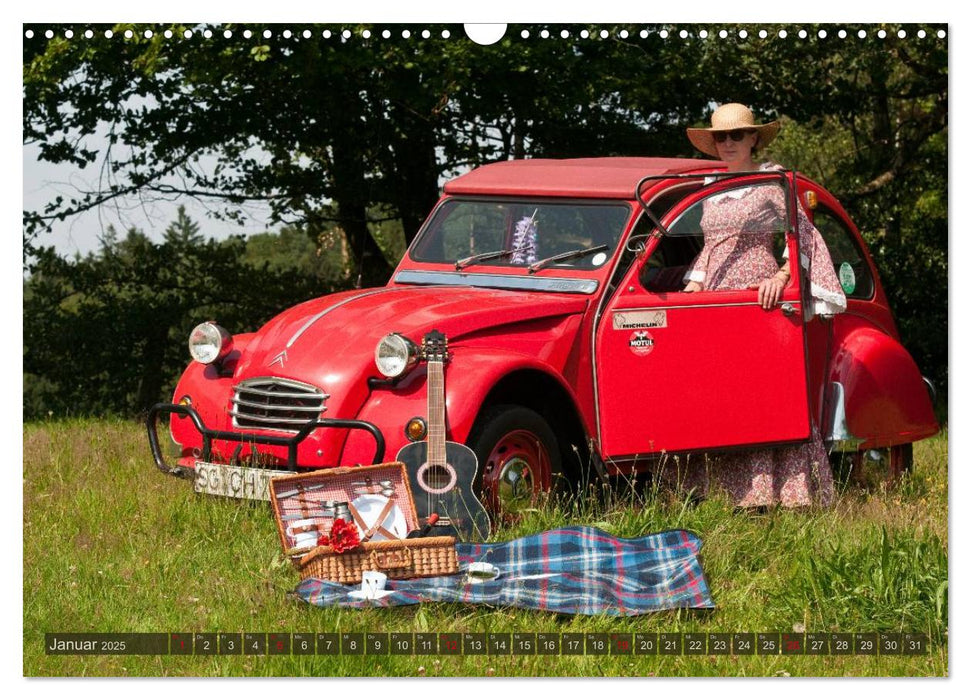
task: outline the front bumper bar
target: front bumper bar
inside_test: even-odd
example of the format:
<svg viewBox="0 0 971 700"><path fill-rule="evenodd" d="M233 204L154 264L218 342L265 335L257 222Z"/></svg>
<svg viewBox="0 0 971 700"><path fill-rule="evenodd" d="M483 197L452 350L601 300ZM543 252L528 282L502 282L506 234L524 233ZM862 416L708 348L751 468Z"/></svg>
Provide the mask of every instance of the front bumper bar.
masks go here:
<svg viewBox="0 0 971 700"><path fill-rule="evenodd" d="M192 477L192 469L180 466L171 466L166 463L160 446L157 429L157 419L160 414L177 414L189 417L202 437L203 441L201 461L211 461L212 440L225 440L248 444L259 444L285 446L288 452L287 469L297 470L297 446L316 428L337 428L365 430L371 434L376 444L374 463L378 463L385 453L385 441L382 433L375 425L367 421L340 419L315 419L310 421L296 433L290 436L261 435L231 431L214 430L206 427L198 413L190 406L167 403L155 404L149 411L146 420L146 424L151 451L157 467L166 474L182 477Z"/></svg>

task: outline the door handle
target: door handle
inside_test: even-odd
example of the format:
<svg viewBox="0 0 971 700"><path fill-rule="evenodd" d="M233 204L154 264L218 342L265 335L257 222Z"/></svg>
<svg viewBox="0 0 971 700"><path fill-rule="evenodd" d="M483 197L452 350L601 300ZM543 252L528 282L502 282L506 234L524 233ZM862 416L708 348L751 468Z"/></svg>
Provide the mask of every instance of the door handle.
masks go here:
<svg viewBox="0 0 971 700"><path fill-rule="evenodd" d="M793 315L797 312L795 305L789 302L784 302L786 303L781 304L781 310L784 315L789 316Z"/></svg>

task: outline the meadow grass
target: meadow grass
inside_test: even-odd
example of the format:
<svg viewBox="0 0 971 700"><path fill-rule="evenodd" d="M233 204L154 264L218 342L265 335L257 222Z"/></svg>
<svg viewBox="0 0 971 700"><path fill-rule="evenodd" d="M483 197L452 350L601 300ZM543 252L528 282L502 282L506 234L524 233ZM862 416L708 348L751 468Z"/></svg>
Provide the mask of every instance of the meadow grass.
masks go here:
<svg viewBox="0 0 971 700"><path fill-rule="evenodd" d="M673 494L622 482L590 486L581 498L545 503L492 534L497 541L570 524L594 525L625 538L673 528L691 529L703 538L702 562L716 607L713 611L677 610L635 617L568 616L525 610L443 603L385 609L349 610L315 608L289 595L300 577L283 558L269 505L195 495L189 482L162 475L152 464L143 427L130 421L73 420L27 424L24 429L24 675L31 676L722 676L947 676L948 568L947 433L915 445L915 468L896 489L887 490L874 481L868 487L842 486L836 506L827 510L739 512L718 497L695 505ZM439 655L385 656L53 656L44 653L44 632L478 632L627 633L650 632L922 632L930 638L930 654L922 656L451 656Z"/></svg>

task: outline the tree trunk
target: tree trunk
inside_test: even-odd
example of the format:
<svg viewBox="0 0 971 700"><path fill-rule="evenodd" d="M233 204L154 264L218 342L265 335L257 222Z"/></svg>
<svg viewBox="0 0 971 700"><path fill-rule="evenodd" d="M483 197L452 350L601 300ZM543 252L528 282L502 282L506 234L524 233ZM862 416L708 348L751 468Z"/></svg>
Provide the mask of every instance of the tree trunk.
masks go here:
<svg viewBox="0 0 971 700"><path fill-rule="evenodd" d="M382 286L387 283L393 269L371 235L366 222L367 210L365 206L356 202L346 204L338 200L338 218L347 238L349 251L352 262L351 281L358 287Z"/></svg>
<svg viewBox="0 0 971 700"><path fill-rule="evenodd" d="M360 96L351 89L344 89L339 96L342 106L340 123L335 125L336 137L333 142L333 200L337 208L339 223L347 236L352 262L351 280L359 287L385 285L393 270L367 228L367 210L371 200L366 173L366 141L362 141L359 116L365 111Z"/></svg>
<svg viewBox="0 0 971 700"><path fill-rule="evenodd" d="M406 245L412 242L420 227L438 199L439 193L438 181L439 171L436 155L436 140L433 124L427 119L416 118L403 109L396 115L403 123L402 137L398 138L393 145L394 162L391 171L395 180L391 185L395 207L402 220Z"/></svg>

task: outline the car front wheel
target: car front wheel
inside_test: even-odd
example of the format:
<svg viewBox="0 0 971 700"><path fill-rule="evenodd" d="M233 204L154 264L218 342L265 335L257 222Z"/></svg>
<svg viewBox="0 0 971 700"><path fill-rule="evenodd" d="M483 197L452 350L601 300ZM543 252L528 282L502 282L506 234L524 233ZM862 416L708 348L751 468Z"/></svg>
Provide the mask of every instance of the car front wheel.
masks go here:
<svg viewBox="0 0 971 700"><path fill-rule="evenodd" d="M563 480L560 453L554 432L542 416L531 409L513 405L500 405L488 409L477 422L470 436L469 445L476 455L478 462L477 486L484 503L495 513L505 516L513 516L524 509L534 505L538 496L554 489Z"/></svg>

